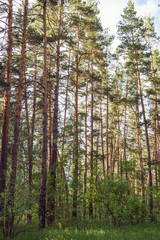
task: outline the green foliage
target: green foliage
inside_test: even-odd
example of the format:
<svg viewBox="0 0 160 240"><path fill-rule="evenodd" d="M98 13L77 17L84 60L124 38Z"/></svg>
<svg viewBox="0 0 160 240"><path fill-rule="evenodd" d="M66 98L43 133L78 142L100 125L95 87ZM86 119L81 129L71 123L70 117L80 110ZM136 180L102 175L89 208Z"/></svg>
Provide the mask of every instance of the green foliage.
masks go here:
<svg viewBox="0 0 160 240"><path fill-rule="evenodd" d="M135 224L137 223L141 220L142 214L142 204L139 198L139 196L132 192L131 189L130 184L128 180L122 180L119 178L114 181L108 178L99 181L97 185L97 194L95 197L95 201L98 206L100 206L104 205L107 218L110 218L112 223L115 225L119 226L125 223Z"/></svg>
<svg viewBox="0 0 160 240"><path fill-rule="evenodd" d="M144 36L146 30L143 20L135 15L134 3L130 0L119 24L119 36L122 41L118 54L125 53L125 64L118 63L118 56L110 54L112 36L102 32L102 27L98 17L97 1L70 0L63 8L54 6L59 5L60 1L56 0L49 0L47 4L47 28L48 80L54 82L56 76L55 72L56 52L56 42L60 39L60 82L58 152L61 158L57 164L55 188L47 186L47 196L56 198L56 207L55 212L56 220L70 219L73 203L73 189L77 190L78 221L82 219L84 211L83 203L86 202L86 220L88 216L89 204L92 200L95 219L102 218L105 224L100 221L90 222L79 222L74 224L64 223L62 227L47 229L42 232L34 231L26 225L31 234L26 232L23 237L20 233L15 239L39 239L52 238L59 239L63 238L67 239L65 229L69 229L68 239L127 239L127 231L124 226L125 224L135 224L148 218L149 212L147 208L149 197L147 178L147 165L145 140L142 119L142 112L136 113L141 121L136 124L135 105L140 102L137 87L135 57L139 59L139 69L145 79L144 86L147 78L152 82L151 86L157 83L157 97L159 98L158 86L159 82L160 59L159 51L155 50L153 57L156 78L152 79L149 60L150 54ZM38 226L39 191L40 185L40 169L42 134L42 110L43 104L42 97L42 66L43 51L42 44L43 40L42 23L42 4L34 5L29 16L27 31L27 53L26 72L28 111L29 117L30 133L32 126L34 94L36 95L35 112L35 130L33 136L32 167L32 193L30 198L28 186L28 157L26 115L24 104L22 109L19 139L19 148L14 212L10 214L15 214L15 235L21 224L25 222L27 214L31 212L33 225ZM9 178L11 162L11 149L13 136L17 81L19 74L19 62L21 55L20 50L22 30L22 11L20 8L14 17L13 40L13 59L11 92L10 123L9 134L7 183ZM91 106L90 91L91 79L93 80L94 90L94 112L93 117L94 125L93 136L94 140L93 153L93 175L91 179L90 162L91 146L90 111ZM154 100L156 91L151 87L144 98L153 101L148 106L150 113L150 121L146 121L150 127L151 151L154 152L154 110L150 107ZM144 178L145 198L141 198L141 170L139 166L137 134L136 129L137 124L141 133ZM75 54L77 54L79 67L78 74L79 80L78 99L79 103L78 116L78 121L74 120L75 55ZM109 171L108 178L103 179L103 160L106 160L106 114L109 118L108 134L109 160ZM156 221L160 218L159 213L160 191L157 186L153 186L154 204L153 213ZM84 125L85 117L87 117L87 175L86 192L84 192L84 168L85 146ZM132 230L128 230L128 239L146 239L152 232L150 228L144 234L139 231L136 236ZM4 58L2 57L0 67L0 79L1 95L3 95L5 70ZM64 113L66 93L66 79L68 79L68 92L66 120L64 125ZM78 156L78 175L73 177L74 167L73 155ZM78 127L78 146L74 142L74 127ZM123 157L124 151L124 127L126 127L126 158ZM53 117L53 105L54 99L52 86L51 100L52 116ZM153 183L155 178L156 161L153 161ZM123 226L119 229L112 227L106 226L106 222L118 226ZM86 90L88 97L87 101L88 113L84 112L85 108ZM153 30L153 24L151 20L150 24L146 22L147 28ZM106 97L109 101L109 113L106 112ZM102 118L99 110L100 100L102 100ZM59 22L58 10L62 10L62 18ZM91 60L93 65L93 71L91 75L89 67ZM34 93L33 84L34 78L36 82L36 93ZM76 46L77 40L76 33L78 33L79 47ZM88 90L84 89L88 80ZM2 109L0 105L0 115L2 118ZM8 198L6 191L5 199L7 202ZM154 239L159 235L153 233ZM126 122L124 118L126 106ZM5 211L11 212L6 206ZM102 155L102 140L104 151ZM47 177L48 183L52 180ZM155 35L152 30L151 37ZM6 220L4 215L1 220ZM0 103L4 102L0 97ZM134 33L134 40L131 34ZM157 129L157 139L159 133ZM112 167L114 161L114 171ZM103 127L100 126L101 120ZM126 93L128 89L128 97ZM2 135L0 132L0 140Z"/></svg>
<svg viewBox="0 0 160 240"><path fill-rule="evenodd" d="M140 224L133 226L129 225L117 228L111 225L107 224L103 221L83 221L78 224L72 223L63 223L61 229L58 225L54 227L45 229L44 231L39 231L34 226L30 227L28 231L24 227L20 229L20 233L15 236L12 240L22 240L20 239L27 240L49 240L53 239L56 240L65 239L72 240L70 239L77 240L100 240L104 239L111 240L145 240L160 240L160 233L159 226L155 224L151 224L146 223ZM3 240L2 236L0 231L0 240ZM4 240L11 240L8 238Z"/></svg>

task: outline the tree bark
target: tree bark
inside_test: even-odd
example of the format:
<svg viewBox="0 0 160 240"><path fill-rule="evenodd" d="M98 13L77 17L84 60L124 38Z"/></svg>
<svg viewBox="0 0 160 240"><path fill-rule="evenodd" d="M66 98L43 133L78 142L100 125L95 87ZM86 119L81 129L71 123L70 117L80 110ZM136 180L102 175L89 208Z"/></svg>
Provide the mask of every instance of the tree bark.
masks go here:
<svg viewBox="0 0 160 240"><path fill-rule="evenodd" d="M74 135L74 139L73 156L73 163L74 167L73 174L73 203L72 218L77 218L77 202L78 184L78 147L78 110L78 94L79 76L79 57L77 52L75 54L75 93L74 118L74 130L73 128ZM76 32L77 38L77 50L79 49L79 29L77 29L77 34Z"/></svg>
<svg viewBox="0 0 160 240"><path fill-rule="evenodd" d="M67 114L68 98L68 88L69 84L70 72L70 52L69 52L68 67L68 71L67 82L66 89L65 102L64 117L63 128L62 147L62 162L64 159L64 154L65 138L65 130L66 122Z"/></svg>
<svg viewBox="0 0 160 240"><path fill-rule="evenodd" d="M127 78L126 93L126 97L125 95L126 99L125 106L124 121L124 141L123 139L124 145L123 160L124 162L125 160L125 165L127 160L126 157L126 145L127 141L126 130L127 113L127 103L128 89L128 80ZM122 160L120 164L121 172L121 179L123 175L123 171ZM127 178L127 172L126 174L126 180Z"/></svg>
<svg viewBox="0 0 160 240"><path fill-rule="evenodd" d="M106 67L106 80L107 96L106 111L106 158L107 172L107 176L109 172L109 141L108 137L109 139L109 133L108 135L109 129L109 90L108 75L108 65ZM108 64L107 62L107 57L106 60L106 64Z"/></svg>
<svg viewBox="0 0 160 240"><path fill-rule="evenodd" d="M33 95L33 109L32 118L32 122L31 137L31 152L33 155L33 144L34 136L35 128L35 124L36 108L36 103L37 93L36 89L37 73L37 53L36 51L35 58L35 62L34 77L34 88L33 92L34 90Z"/></svg>
<svg viewBox="0 0 160 240"><path fill-rule="evenodd" d="M93 183L93 63L91 63L91 148L90 163L90 171L91 183L90 187L91 191L90 197L91 199L89 205L89 214L90 218L93 218L93 206L92 197L93 185L92 187Z"/></svg>
<svg viewBox="0 0 160 240"><path fill-rule="evenodd" d="M139 89L141 101L143 116L144 123L145 129L146 142L148 155L148 159L149 173L149 206L151 219L153 219L153 202L152 185L152 178L151 163L150 146L149 141L148 130L146 118L144 103L143 99L141 83L140 74L138 64L138 62L137 57L135 60L137 72L137 76L139 87Z"/></svg>
<svg viewBox="0 0 160 240"><path fill-rule="evenodd" d="M63 175L65 183L66 197L66 206L67 204L66 209L65 218L68 219L69 217L69 192L68 183L66 178L65 169L64 168L62 159L60 157L59 152L57 152L58 158L60 160L61 164L61 168Z"/></svg>
<svg viewBox="0 0 160 240"><path fill-rule="evenodd" d="M55 79L54 98L54 107L53 126L53 141L52 156L50 166L50 170L49 168L50 174L50 186L53 192L53 194L52 196L48 198L48 208L49 212L48 221L49 225L53 225L51 224L55 222L56 198L55 200L56 186L56 177L57 159L57 150L58 132L58 106L59 88L59 56L60 46L60 42L59 39L56 43L56 58L55 75L56 75Z"/></svg>
<svg viewBox="0 0 160 240"><path fill-rule="evenodd" d="M42 151L41 170L41 177L40 196L39 216L39 228L45 228L45 224L46 208L46 187L47 173L46 175L47 169L46 171L47 165L47 120L48 116L47 115L47 90L47 45L46 26L46 5L47 1L45 0L43 2L43 121L42 125L43 129Z"/></svg>
<svg viewBox="0 0 160 240"><path fill-rule="evenodd" d="M28 8L28 0L25 0L24 7L23 27L22 36L22 45L21 54L20 65L19 74L20 72L19 79L18 90L17 94L16 103L15 116L14 133L12 151L12 157L11 170L9 183L8 192L7 209L11 208L11 213L7 212L5 227L6 235L11 234L11 233L13 229L14 217L13 208L14 210L15 191L16 177L17 165L18 145L19 139L20 119L22 103L23 85L24 84L25 72L26 51L26 36L27 32L26 30L27 26Z"/></svg>
<svg viewBox="0 0 160 240"><path fill-rule="evenodd" d="M159 129L158 112L157 95L157 87L155 71L153 60L153 56L150 41L150 37L148 37L148 42L150 50L150 58L152 74L153 83L154 93L154 153L155 169L155 173L156 189L158 193L158 179L157 166L159 163Z"/></svg>
<svg viewBox="0 0 160 240"><path fill-rule="evenodd" d="M101 82L101 86L100 101L100 117L101 121L100 119L101 127L101 143L102 155L102 159L103 173L103 177L105 177L105 165L104 158L105 160L104 153L104 147L103 132L103 121L102 106L102 84Z"/></svg>
<svg viewBox="0 0 160 240"><path fill-rule="evenodd" d="M56 217L56 178L57 160L58 162L57 154L58 148L57 150L58 134L58 121L59 101L59 77L60 57L59 59L60 51L60 42L59 38L56 42L56 49L55 68L55 74L54 93L54 105L53 124L53 144L51 161L49 170L50 172L50 183L49 181L50 190L52 190L53 194L48 197L48 224L51 225L54 223L55 223ZM58 39L60 34L61 28L61 0L60 0L58 14L58 33L57 31Z"/></svg>
<svg viewBox="0 0 160 240"><path fill-rule="evenodd" d="M31 143L30 127L29 120L28 108L27 93L27 86L26 77L24 77L24 85L25 101L25 109L26 115L27 131L27 142L28 154L29 170L29 179L28 177L29 181L29 209L30 213L27 213L27 221L28 223L31 222L32 217L31 212L31 206L30 202L31 204L32 192L32 186L31 188L32 182L32 160Z"/></svg>
<svg viewBox="0 0 160 240"><path fill-rule="evenodd" d="M0 168L0 217L4 216L3 215L4 203L4 199L2 195L4 193L6 186L6 175L7 167L8 147L8 135L9 125L10 105L10 85L11 81L12 63L12 0L8 0L8 17L7 36L7 60L6 65L5 82L7 85L4 92L3 112L3 116L2 135L1 149ZM0 225L2 225L2 223L0 220Z"/></svg>
<svg viewBox="0 0 160 240"><path fill-rule="evenodd" d="M138 151L140 163L141 179L141 195L143 199L144 197L144 175L143 162L142 151L141 140L142 138L139 123L140 125L139 115L139 111L138 100L137 98L136 107L136 123L137 133L138 147ZM138 82L137 84L137 97L138 95Z"/></svg>
<svg viewBox="0 0 160 240"><path fill-rule="evenodd" d="M86 198L87 186L87 159L88 155L87 148L88 139L87 138L87 125L88 109L88 85L89 69L89 63L88 66L88 74L86 80L86 84L85 99L85 134L84 132L85 138L85 154L84 169L84 198ZM86 199L84 199L83 204L83 216L85 220L86 212Z"/></svg>
<svg viewBox="0 0 160 240"><path fill-rule="evenodd" d="M48 90L48 151L47 166L48 171L50 168L51 163L52 151L52 136L51 138L52 134L52 121L51 106L52 105L51 101L52 103L51 98L51 92L52 86L51 81L48 81L48 86L47 84Z"/></svg>

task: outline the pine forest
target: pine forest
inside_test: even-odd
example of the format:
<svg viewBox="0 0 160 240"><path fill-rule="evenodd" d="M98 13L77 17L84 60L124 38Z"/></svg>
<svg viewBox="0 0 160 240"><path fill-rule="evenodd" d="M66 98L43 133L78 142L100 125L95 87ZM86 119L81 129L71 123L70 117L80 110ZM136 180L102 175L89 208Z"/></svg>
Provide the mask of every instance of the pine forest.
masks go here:
<svg viewBox="0 0 160 240"><path fill-rule="evenodd" d="M128 1L121 14L121 18L117 26L117 34L119 43L114 51L114 37L109 30L102 27L97 0L1 0L0 5L0 239L38 240L65 239L101 239L156 240L160 239L160 89L160 62L159 37L155 29L154 16L138 16L133 0Z"/></svg>

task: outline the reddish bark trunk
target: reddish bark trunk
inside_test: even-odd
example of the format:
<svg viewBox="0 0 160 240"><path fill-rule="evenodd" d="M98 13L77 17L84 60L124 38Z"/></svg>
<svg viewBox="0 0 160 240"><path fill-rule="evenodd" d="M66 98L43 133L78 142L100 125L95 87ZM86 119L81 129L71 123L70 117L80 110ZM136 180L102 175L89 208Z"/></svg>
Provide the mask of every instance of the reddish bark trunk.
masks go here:
<svg viewBox="0 0 160 240"><path fill-rule="evenodd" d="M52 142L51 138L52 132L52 123L51 108L51 90L52 86L50 80L48 83L48 151L47 166L48 170L49 170L51 162L52 150Z"/></svg>
<svg viewBox="0 0 160 240"><path fill-rule="evenodd" d="M14 134L12 150L12 158L11 169L9 185L8 193L9 193L7 204L7 209L11 209L11 213L7 212L6 220L5 225L6 234L10 234L12 232L13 228L14 217L13 212L14 205L15 187L16 177L17 165L18 145L19 139L20 119L22 102L23 86L25 75L25 71L26 51L26 29L27 25L28 5L28 0L25 0L24 7L23 27L22 38L22 46L20 63L20 67L19 71L20 75L19 76L19 80L17 96L16 102L15 117Z"/></svg>
<svg viewBox="0 0 160 240"><path fill-rule="evenodd" d="M106 158L107 172L107 176L109 172L109 133L108 135L109 127L109 91L108 76L108 66L106 66L106 80L107 96L106 111ZM107 57L106 59L106 64L107 62Z"/></svg>
<svg viewBox="0 0 160 240"><path fill-rule="evenodd" d="M125 164L127 160L126 157L126 147L127 139L126 132L126 128L127 114L127 103L128 89L128 79L127 79L126 94L125 110L124 121L124 141L123 139L124 143L124 146L123 159L125 162ZM121 179L123 174L122 164L122 160L120 164L121 172ZM126 175L126 180L127 178L127 173Z"/></svg>
<svg viewBox="0 0 160 240"><path fill-rule="evenodd" d="M48 111L47 106L47 45L46 26L46 5L47 1L45 0L43 2L43 50L44 48L43 53L43 125L42 123L43 129L43 133L42 148L42 152L41 171L41 177L40 196L39 216L39 227L41 228L45 228L45 224L46 208L46 186L47 174L46 176L47 168L47 143L47 109Z"/></svg>
<svg viewBox="0 0 160 240"><path fill-rule="evenodd" d="M68 68L68 73L67 82L66 91L65 106L64 115L63 130L62 146L62 162L64 158L64 152L65 138L65 131L66 121L67 113L68 99L68 87L69 83L70 69L70 53L69 53Z"/></svg>
<svg viewBox="0 0 160 240"><path fill-rule="evenodd" d="M146 142L148 155L148 159L149 173L149 206L151 218L153 218L153 202L152 185L152 178L151 163L150 146L149 141L148 130L146 118L144 103L143 99L141 83L140 74L138 65L138 61L136 58L135 60L137 72L137 76L139 87L139 89L141 101L143 116L144 123L145 129Z"/></svg>
<svg viewBox="0 0 160 240"><path fill-rule="evenodd" d="M87 136L87 124L88 108L88 79L89 75L88 77L89 73L87 76L86 83L85 101L85 134L84 132L85 138L85 154L84 169L84 194L86 194L87 190L87 156L88 158L87 145L88 142L87 139L88 141ZM86 201L84 198L83 207L83 216L85 220L86 212ZM89 72L89 63L88 65L88 74Z"/></svg>
<svg viewBox="0 0 160 240"><path fill-rule="evenodd" d="M27 131L27 142L28 154L29 170L29 201L30 203L31 202L32 188L31 190L32 180L32 160L31 143L30 129L29 118L28 109L27 92L27 86L26 79L24 76L24 84L25 100L25 107L26 115ZM28 212L27 217L27 221L30 222L32 217L30 212L29 214ZM30 211L31 209L31 205L29 202L29 209Z"/></svg>
<svg viewBox="0 0 160 240"><path fill-rule="evenodd" d="M91 63L91 148L90 163L90 168L91 180L91 184L90 189L91 187L91 193L93 188L92 184L94 183L92 183L93 181L93 63ZM89 205L89 215L92 219L93 217L93 206L92 197L92 193L91 194L90 198L91 198Z"/></svg>
<svg viewBox="0 0 160 240"><path fill-rule="evenodd" d="M100 100L100 116L101 122L100 120L101 126L101 141L102 155L102 159L103 173L104 178L105 176L105 166L104 157L105 159L104 154L104 148L103 133L103 122L102 107L102 82L101 84L101 91L100 95L101 93Z"/></svg>
<svg viewBox="0 0 160 240"><path fill-rule="evenodd" d="M3 116L2 135L1 149L0 168L0 218L4 208L4 200L1 194L3 194L5 190L6 184L6 176L7 166L8 146L8 135L9 125L10 105L10 87L11 79L12 59L12 0L8 0L8 15L7 44L7 61L6 66L5 81L8 86L5 89L4 93L3 112Z"/></svg>
<svg viewBox="0 0 160 240"><path fill-rule="evenodd" d="M56 218L55 214L56 212L56 198L55 192L56 194L56 178L57 160L57 154L58 148L57 150L58 132L58 124L59 98L59 73L60 61L59 57L60 53L60 40L57 40L56 45L56 50L55 69L55 74L54 93L54 106L53 125L53 144L51 161L50 166L50 170L49 168L50 174L50 180L49 185L53 192L53 195L48 198L48 224L51 225L55 222ZM58 21L58 35L60 34L61 14L61 0L59 4Z"/></svg>
<svg viewBox="0 0 160 240"><path fill-rule="evenodd" d="M78 167L79 169L78 162L78 153L79 155L78 148L78 111L78 94L79 76L79 57L77 52L75 55L75 98L74 115L74 139L73 156L73 163L74 167L73 174L73 186L74 184L73 193L73 206L72 217L76 219L77 217L77 206L78 206L77 202L78 184ZM79 49L79 29L77 29L77 49Z"/></svg>

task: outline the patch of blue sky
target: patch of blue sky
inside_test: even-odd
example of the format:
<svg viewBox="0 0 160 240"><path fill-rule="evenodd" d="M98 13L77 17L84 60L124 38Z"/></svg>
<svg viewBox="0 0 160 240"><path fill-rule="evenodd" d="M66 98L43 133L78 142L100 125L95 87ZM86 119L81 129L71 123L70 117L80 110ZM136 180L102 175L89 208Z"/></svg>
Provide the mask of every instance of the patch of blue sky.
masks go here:
<svg viewBox="0 0 160 240"><path fill-rule="evenodd" d="M147 2L147 0L138 0L137 3L137 5L145 5Z"/></svg>

